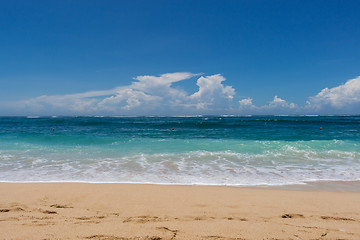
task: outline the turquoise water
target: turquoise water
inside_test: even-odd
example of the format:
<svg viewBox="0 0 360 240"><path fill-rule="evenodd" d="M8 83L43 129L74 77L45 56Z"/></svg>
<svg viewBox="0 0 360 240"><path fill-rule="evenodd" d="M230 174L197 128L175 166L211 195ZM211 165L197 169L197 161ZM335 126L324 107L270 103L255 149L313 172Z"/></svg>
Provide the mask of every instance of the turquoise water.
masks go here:
<svg viewBox="0 0 360 240"><path fill-rule="evenodd" d="M0 181L17 182L49 182L53 181L88 182L125 182L170 184L243 185L277 185L300 184L307 182L326 181L360 181L360 116L255 116L241 117L219 116L199 117L18 117L0 117Z"/></svg>

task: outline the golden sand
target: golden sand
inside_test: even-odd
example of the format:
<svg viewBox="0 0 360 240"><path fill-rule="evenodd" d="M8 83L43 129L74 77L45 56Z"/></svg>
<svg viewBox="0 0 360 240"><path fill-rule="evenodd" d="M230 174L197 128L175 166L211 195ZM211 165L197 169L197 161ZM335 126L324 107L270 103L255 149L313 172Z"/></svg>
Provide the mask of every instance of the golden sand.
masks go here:
<svg viewBox="0 0 360 240"><path fill-rule="evenodd" d="M249 189L230 187L185 186L173 186L126 184L53 183L0 183L0 240L29 239L45 240L60 239L119 240L138 239L207 239L211 240L240 239L360 239L360 193L313 191L301 191L266 189Z"/></svg>

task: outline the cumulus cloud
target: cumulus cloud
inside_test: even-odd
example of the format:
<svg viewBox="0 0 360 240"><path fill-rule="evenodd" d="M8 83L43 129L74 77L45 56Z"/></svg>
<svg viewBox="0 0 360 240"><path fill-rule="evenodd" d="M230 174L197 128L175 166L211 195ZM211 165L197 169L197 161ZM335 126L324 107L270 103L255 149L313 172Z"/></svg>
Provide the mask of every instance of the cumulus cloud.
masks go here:
<svg viewBox="0 0 360 240"><path fill-rule="evenodd" d="M246 107L253 106L253 101L252 103L253 99L249 97L248 98L240 100L239 99L239 103L240 107Z"/></svg>
<svg viewBox="0 0 360 240"><path fill-rule="evenodd" d="M293 103L289 103L285 100L280 98L281 97L275 96L273 100L274 101L269 102L269 104L264 106L266 107L265 108L273 109L277 108L288 109L295 109L296 107L297 106Z"/></svg>
<svg viewBox="0 0 360 240"><path fill-rule="evenodd" d="M266 104L259 106L254 105L253 103L253 99L249 97L244 99L239 100L239 111L244 112L242 113L259 114L286 114L293 113L298 110L298 108L296 104L287 102L287 101L277 96L274 96L274 99Z"/></svg>
<svg viewBox="0 0 360 240"><path fill-rule="evenodd" d="M235 89L230 86L225 86L221 83L226 80L222 75L218 74L210 76L205 77L201 76L197 81L198 88L200 89L189 97L189 101L195 103L197 109L205 109L209 106L212 106L214 108L226 105L226 102L233 100L235 93Z"/></svg>
<svg viewBox="0 0 360 240"><path fill-rule="evenodd" d="M182 97L186 96L185 92L178 89L172 87L173 83L189 79L199 74L194 74L187 72L178 72L176 73L171 73L163 74L159 76L151 76L147 75L143 76L139 76L134 78L136 81L132 83L129 87L133 89L147 93L152 95L163 96L170 96L171 98Z"/></svg>
<svg viewBox="0 0 360 240"><path fill-rule="evenodd" d="M240 99L236 96L235 88L223 84L227 80L220 74L205 76L188 72L165 73L157 76L145 75L135 77L129 85L117 87L109 90L99 91L92 91L74 94L49 96L45 95L17 102L0 103L0 108L14 115L32 114L41 115L183 115L212 114L306 114L360 114L360 77L348 81L344 84L331 88L325 88L316 95L308 98L306 104L300 106L275 95L272 100L262 105L256 105L253 98L247 97ZM197 85L198 90L190 94L173 84L187 79Z"/></svg>
<svg viewBox="0 0 360 240"><path fill-rule="evenodd" d="M197 84L199 88L197 92L190 94L179 88L173 86L174 83L199 76L200 75L187 72L176 72L163 74L156 76L147 75L135 77L131 84L124 86L120 86L110 90L100 91L94 91L75 94L49 96L45 95L23 101L17 104L28 112L36 114L40 113L57 114L103 114L116 115L169 114L184 114L188 112L196 114L196 111L201 110L205 112L220 108L229 108L225 104L230 104L236 91L230 86L225 86L221 83L227 80L219 74L208 76L200 76L197 80Z"/></svg>
<svg viewBox="0 0 360 240"><path fill-rule="evenodd" d="M318 110L331 107L337 109L349 108L360 105L360 77L349 80L344 84L331 88L325 88L319 92L316 96L310 97L308 103L307 101L308 106Z"/></svg>
<svg viewBox="0 0 360 240"><path fill-rule="evenodd" d="M186 98L187 93L182 90L172 87L173 83L189 79L198 75L187 72L178 72L176 73L172 73L162 74L159 76L144 75L135 77L133 82L128 86L122 87L118 87L114 94L101 100L97 105L98 108L104 111L115 114L118 113L123 113L132 112L130 111L140 107L148 111L159 110L164 104L173 106L182 101Z"/></svg>
<svg viewBox="0 0 360 240"><path fill-rule="evenodd" d="M160 101L161 101L162 98L157 96L153 96L140 91L129 88L125 88L123 89L119 89L116 94L116 95L111 96L104 99L97 104L98 108L103 109L101 110L106 110L109 112L115 112L120 109L125 110L130 110L142 105L145 105L154 104Z"/></svg>
<svg viewBox="0 0 360 240"><path fill-rule="evenodd" d="M218 96L229 99L233 99L233 97L235 94L235 89L230 86L228 86L224 87L222 83L222 82L226 80L224 77L219 74L218 74L206 77L201 77L197 80L197 84L199 87L199 91L190 96L191 98L196 99L196 98L200 99L204 99L213 100L214 96Z"/></svg>
<svg viewBox="0 0 360 240"><path fill-rule="evenodd" d="M258 114L360 114L360 77L358 77L350 80L345 83L332 88L324 88L316 95L308 98L305 104L300 106L294 103L285 100L275 95L274 99L266 104L261 106L257 106L253 104L253 98L246 98L239 101L239 111L243 113Z"/></svg>

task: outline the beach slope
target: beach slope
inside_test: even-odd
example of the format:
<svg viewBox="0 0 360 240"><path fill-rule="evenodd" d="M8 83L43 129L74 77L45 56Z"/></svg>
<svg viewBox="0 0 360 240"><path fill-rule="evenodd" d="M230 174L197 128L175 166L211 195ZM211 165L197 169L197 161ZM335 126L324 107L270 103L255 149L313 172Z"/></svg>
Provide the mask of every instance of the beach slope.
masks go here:
<svg viewBox="0 0 360 240"><path fill-rule="evenodd" d="M229 187L191 186L174 186L127 184L54 183L0 183L0 240L21 239L76 239L109 240L148 239L157 240L164 239L207 239L212 240L235 239L360 239L360 193L313 191L300 191L265 189L252 189Z"/></svg>

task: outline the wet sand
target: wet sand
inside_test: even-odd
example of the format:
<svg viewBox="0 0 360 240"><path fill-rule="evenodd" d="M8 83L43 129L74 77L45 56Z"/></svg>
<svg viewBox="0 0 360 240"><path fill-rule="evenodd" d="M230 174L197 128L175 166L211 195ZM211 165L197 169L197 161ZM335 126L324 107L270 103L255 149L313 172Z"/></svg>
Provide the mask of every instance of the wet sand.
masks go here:
<svg viewBox="0 0 360 240"><path fill-rule="evenodd" d="M228 187L194 186L174 186L127 184L53 183L0 183L0 240L21 239L77 239L110 240L147 239L157 240L164 239L207 239L211 240L234 239L360 239L360 192L340 192L305 190L301 191L270 189L259 189Z"/></svg>

